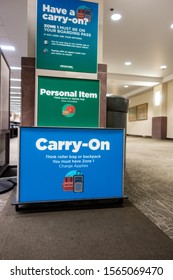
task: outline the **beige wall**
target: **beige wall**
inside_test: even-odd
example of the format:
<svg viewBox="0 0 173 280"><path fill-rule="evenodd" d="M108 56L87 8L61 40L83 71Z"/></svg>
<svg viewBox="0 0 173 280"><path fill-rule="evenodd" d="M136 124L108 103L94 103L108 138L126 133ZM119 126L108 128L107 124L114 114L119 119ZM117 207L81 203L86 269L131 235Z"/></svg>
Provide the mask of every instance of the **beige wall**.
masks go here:
<svg viewBox="0 0 173 280"><path fill-rule="evenodd" d="M173 138L173 81L169 83L168 82L167 91L167 115L168 119L167 126L167 138Z"/></svg>
<svg viewBox="0 0 173 280"><path fill-rule="evenodd" d="M131 107L142 104L147 103L148 103L148 119L146 120L137 121L129 122L127 118L127 134L133 135L150 136L151 136L152 130L152 116L153 98L153 91L151 90L146 92L145 92L137 96L132 96L134 97L129 98L129 107Z"/></svg>
<svg viewBox="0 0 173 280"><path fill-rule="evenodd" d="M130 97L129 100L129 107L131 107L145 103L148 103L148 119L146 120L139 121L129 122L127 117L127 134L133 135L148 136L152 136L152 118L155 117L167 117L167 138L173 138L173 81L166 83L156 86L150 90L138 95ZM154 103L154 96L156 91L160 91L162 96L162 100L160 106L156 106Z"/></svg>

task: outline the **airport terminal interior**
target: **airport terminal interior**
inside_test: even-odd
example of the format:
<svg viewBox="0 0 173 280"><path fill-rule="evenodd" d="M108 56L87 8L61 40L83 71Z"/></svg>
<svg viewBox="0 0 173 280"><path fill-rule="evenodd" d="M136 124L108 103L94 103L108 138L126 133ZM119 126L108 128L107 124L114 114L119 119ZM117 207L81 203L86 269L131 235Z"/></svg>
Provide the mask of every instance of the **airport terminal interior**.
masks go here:
<svg viewBox="0 0 173 280"><path fill-rule="evenodd" d="M150 1L124 1L105 0L85 1L72 0L72 8L67 1L41 0L37 7L40 12L36 13L36 8L37 0L0 0L0 183L0 260L121 260L173 260L173 254L173 59L172 55L173 31L172 0L158 1ZM80 156L80 146L83 150L90 149L90 156L101 157L100 164L89 161L88 165L80 165L81 171L68 170L64 178L62 198L49 201L53 194L48 192L48 202L44 200L46 193L40 194L40 203L31 203L26 198L30 189L32 194L38 186L38 193L29 196L35 201L42 189L42 184L49 182L48 171L42 168L48 165L32 150L32 134L40 127L46 135L46 128L54 133L53 129L59 133L69 133L71 142L63 144L51 140L46 154L46 137L40 136L40 142L35 147L49 159L53 149L61 155L64 146L64 157L71 158L74 153ZM47 20L55 21L55 13L63 13L62 17L56 15L57 24L61 34L51 39L54 28ZM109 154L106 160L102 141L97 141L102 130L111 142L104 142ZM79 24L83 18L87 19L80 32L69 34L72 30L71 24ZM41 20L46 21L48 30L44 29L44 37L43 51L41 45ZM79 141L85 131L93 137L88 143ZM64 57L68 57L76 72L65 65ZM86 192L87 175L91 182L91 195ZM68 10L75 19L65 22L65 15ZM55 69L56 55L61 62L59 70ZM96 32L93 18L97 13L98 29ZM53 172L55 164L50 163L50 177L55 176ZM61 164L58 171L61 177L65 165ZM108 143L116 148L114 154L111 153ZM73 8L83 2L75 14ZM121 181L121 190L113 192L119 185ZM87 29L87 24L93 24L93 29ZM73 199L75 191L79 199ZM99 186L104 192L98 194ZM34 167L40 164L41 169ZM42 12L42 19L38 20ZM74 56L78 59L70 60ZM80 189L84 182L84 189ZM73 143L73 152L70 150ZM89 71L92 67L97 69ZM87 38L91 36L93 40Z"/></svg>

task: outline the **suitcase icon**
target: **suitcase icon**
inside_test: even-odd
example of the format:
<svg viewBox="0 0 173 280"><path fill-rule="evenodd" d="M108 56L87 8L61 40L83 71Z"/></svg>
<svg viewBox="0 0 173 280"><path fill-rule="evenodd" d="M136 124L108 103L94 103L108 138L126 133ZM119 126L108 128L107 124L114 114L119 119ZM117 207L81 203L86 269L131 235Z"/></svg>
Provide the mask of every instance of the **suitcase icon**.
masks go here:
<svg viewBox="0 0 173 280"><path fill-rule="evenodd" d="M84 18L88 19L88 22L91 22L92 20L92 10L87 8L83 9L79 9L77 12L77 18L80 19L84 19Z"/></svg>
<svg viewBox="0 0 173 280"><path fill-rule="evenodd" d="M68 176L64 178L64 183L63 181L62 187L64 191L73 191L73 177L69 176Z"/></svg>

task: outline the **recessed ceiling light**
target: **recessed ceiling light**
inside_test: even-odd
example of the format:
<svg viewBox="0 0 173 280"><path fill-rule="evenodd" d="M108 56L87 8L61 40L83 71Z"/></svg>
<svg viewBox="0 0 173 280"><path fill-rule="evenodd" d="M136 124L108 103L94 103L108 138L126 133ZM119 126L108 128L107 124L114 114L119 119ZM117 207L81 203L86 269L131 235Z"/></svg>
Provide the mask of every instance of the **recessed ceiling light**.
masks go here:
<svg viewBox="0 0 173 280"><path fill-rule="evenodd" d="M124 63L126 66L129 66L133 63L129 61L128 61Z"/></svg>
<svg viewBox="0 0 173 280"><path fill-rule="evenodd" d="M10 67L11 70L21 70L21 67L12 67L14 66Z"/></svg>
<svg viewBox="0 0 173 280"><path fill-rule="evenodd" d="M168 67L166 65L162 65L161 67L160 65L160 69L164 70Z"/></svg>
<svg viewBox="0 0 173 280"><path fill-rule="evenodd" d="M11 51L15 51L15 50L14 46L0 45L0 48L3 50Z"/></svg>
<svg viewBox="0 0 173 280"><path fill-rule="evenodd" d="M171 24L170 28L172 28L173 30L173 24Z"/></svg>
<svg viewBox="0 0 173 280"><path fill-rule="evenodd" d="M112 8L110 9L111 13L111 19L115 21L116 21L120 20L122 16L121 15L121 14L114 12L114 8Z"/></svg>
<svg viewBox="0 0 173 280"><path fill-rule="evenodd" d="M111 15L111 19L115 21L116 21L120 20L122 16L120 15L122 14L115 13Z"/></svg>
<svg viewBox="0 0 173 280"><path fill-rule="evenodd" d="M128 85L124 85L124 88L128 88L129 86Z"/></svg>

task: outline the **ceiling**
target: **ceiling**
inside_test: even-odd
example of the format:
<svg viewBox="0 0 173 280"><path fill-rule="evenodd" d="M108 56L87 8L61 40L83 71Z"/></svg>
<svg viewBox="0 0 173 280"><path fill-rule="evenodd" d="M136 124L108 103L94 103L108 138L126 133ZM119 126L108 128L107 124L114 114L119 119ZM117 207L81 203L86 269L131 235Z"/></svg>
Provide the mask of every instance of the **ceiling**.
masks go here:
<svg viewBox="0 0 173 280"><path fill-rule="evenodd" d="M116 88L116 92L119 96L124 94L129 95L145 89L143 86L147 87L159 82L162 82L163 76L165 78L173 73L173 58L172 54L173 48L173 31L170 27L173 22L173 0L130 0L106 0L104 3L104 24L103 55L103 60L108 66L109 80L109 85L108 90L111 90L113 86ZM111 8L122 15L121 21L116 21L118 22L110 20ZM133 65L129 66L123 65L125 61L131 61ZM163 70L159 69L161 65L167 65L167 69ZM129 85L129 87L125 89L123 85Z"/></svg>
<svg viewBox="0 0 173 280"><path fill-rule="evenodd" d="M159 83L173 79L173 31L170 27L173 22L173 0L114 0L98 0L97 2L103 3L103 15L100 15L103 31L103 44L98 48L102 50L102 60L101 62L108 65L108 93L127 97L141 92ZM21 56L27 56L27 32L28 28L27 23L27 9L28 1L26 0L0 0L0 45L13 45L16 51L3 51L10 67L15 66L20 67ZM118 21L112 21L110 18L112 11L110 10L114 8L114 12L120 13L123 17ZM20 70L11 70L12 78L20 78ZM12 88L13 98L20 96L13 92L19 93L20 89ZM11 110L20 111L20 106L16 106L12 101ZM11 81L11 86L20 87L20 81ZM133 65L127 66L123 64L127 61L131 61ZM168 65L164 71L160 69L160 65ZM33 21L33 29L36 27ZM18 104L20 99L18 98Z"/></svg>

